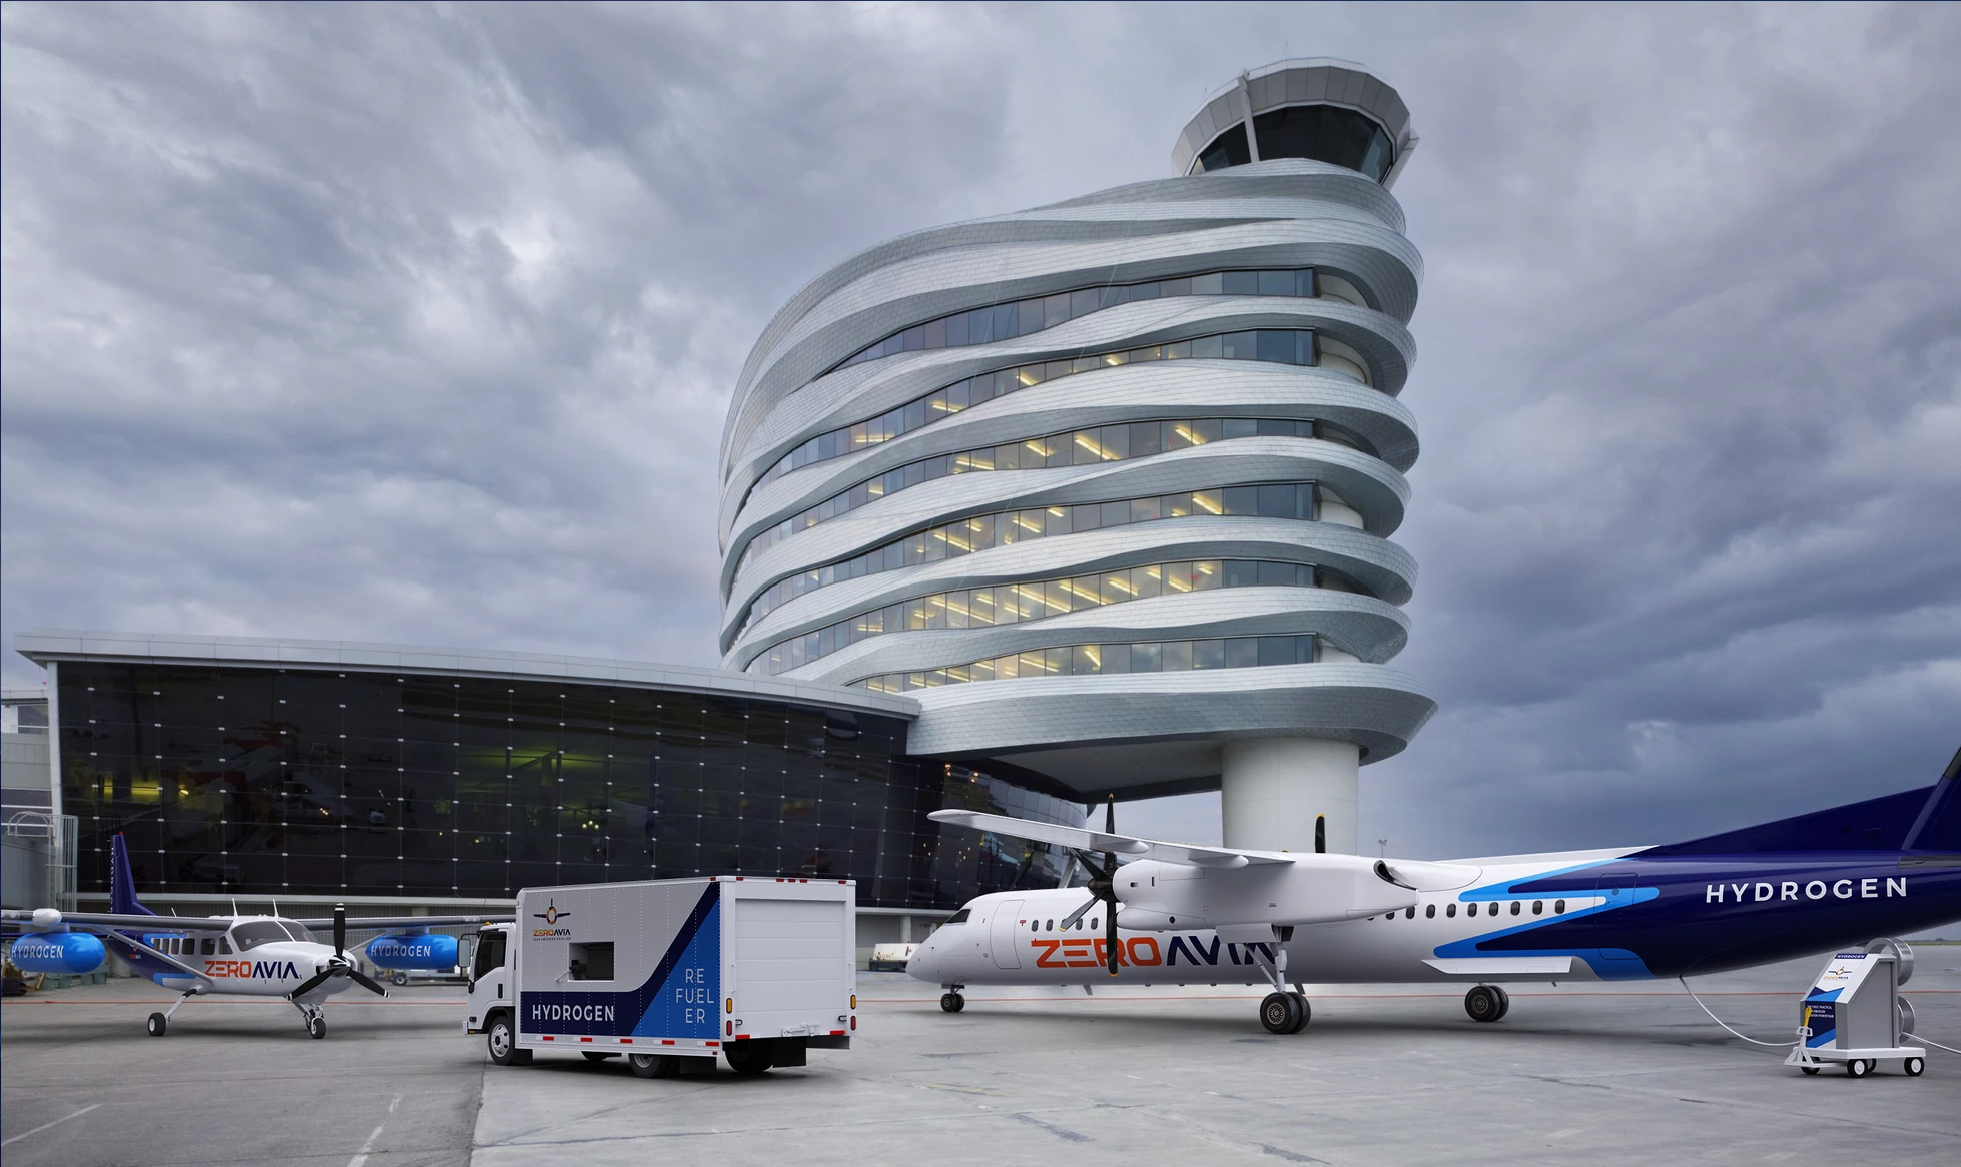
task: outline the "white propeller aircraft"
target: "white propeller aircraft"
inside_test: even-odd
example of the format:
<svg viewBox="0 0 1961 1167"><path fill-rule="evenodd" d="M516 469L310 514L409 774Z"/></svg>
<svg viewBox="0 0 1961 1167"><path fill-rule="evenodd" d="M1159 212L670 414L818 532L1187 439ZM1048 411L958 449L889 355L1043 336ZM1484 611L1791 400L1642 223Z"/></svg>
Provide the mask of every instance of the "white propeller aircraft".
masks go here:
<svg viewBox="0 0 1961 1167"><path fill-rule="evenodd" d="M970 900L914 951L907 973L943 987L942 1009L960 1013L966 985L1090 985L1122 971L1144 983L1268 984L1260 1019L1271 1033L1298 1033L1310 1020L1304 983L1470 983L1464 1006L1474 1021L1502 1019L1510 1001L1496 982L1645 979L1709 973L1775 961L1961 920L1961 751L1934 786L1672 845L1428 862L1197 846L1118 835L1112 807L1100 832L964 810L933 811L933 820L1070 849L1093 873L1087 887L997 892ZM1910 976L1911 951L1899 940L1877 939L1901 954Z"/></svg>
<svg viewBox="0 0 1961 1167"><path fill-rule="evenodd" d="M123 838L117 834L112 845L111 913L66 913L50 908L0 912L0 920L23 929L9 956L24 972L92 973L111 950L138 973L182 994L167 1010L148 1017L149 1035L163 1037L169 1019L183 1003L196 996L238 996L287 999L298 1009L306 1032L315 1040L326 1036L323 1001L356 985L386 998L387 990L360 970L347 952L347 928L403 930L371 940L364 946L370 962L385 969L451 968L457 961L457 938L425 932L431 926L511 921L513 916L422 916L349 919L340 905L328 920L259 915L160 917L138 902ZM314 940L313 930L332 928L332 945Z"/></svg>

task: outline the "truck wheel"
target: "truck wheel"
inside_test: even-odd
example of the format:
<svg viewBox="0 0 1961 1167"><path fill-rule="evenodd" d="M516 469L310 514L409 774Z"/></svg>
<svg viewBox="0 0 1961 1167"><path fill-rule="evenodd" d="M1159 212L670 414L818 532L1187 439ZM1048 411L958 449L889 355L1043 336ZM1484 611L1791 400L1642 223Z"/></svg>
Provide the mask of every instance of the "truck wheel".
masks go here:
<svg viewBox="0 0 1961 1167"><path fill-rule="evenodd" d="M160 1012L150 1014L147 1020L147 1030L149 1035L155 1037L165 1036L167 1022L164 1014Z"/></svg>
<svg viewBox="0 0 1961 1167"><path fill-rule="evenodd" d="M636 1076L650 1079L676 1076L678 1072L677 1059L671 1055L636 1054L628 1054L627 1060L630 1068Z"/></svg>
<svg viewBox="0 0 1961 1167"><path fill-rule="evenodd" d="M1491 986L1479 985L1466 992L1464 1006L1468 1016L1474 1021L1482 1023L1496 1022L1505 1012L1505 1002L1498 990Z"/></svg>
<svg viewBox="0 0 1961 1167"><path fill-rule="evenodd" d="M390 982L399 987L406 986L409 982L409 978L406 972L398 971L391 975Z"/></svg>
<svg viewBox="0 0 1961 1167"><path fill-rule="evenodd" d="M531 1051L516 1047L514 1027L508 1014L500 1014L493 1018L487 1028L487 1045L490 1058L494 1064L503 1066L528 1064L531 1060Z"/></svg>
<svg viewBox="0 0 1961 1167"><path fill-rule="evenodd" d="M954 992L949 992L942 995L940 999L940 1008L947 1013L960 1013L964 1008L964 998L961 994Z"/></svg>
<svg viewBox="0 0 1961 1167"><path fill-rule="evenodd" d="M589 1061L594 1062L604 1062L619 1055L611 1052L591 1051L582 1051L582 1056Z"/></svg>
<svg viewBox="0 0 1961 1167"><path fill-rule="evenodd" d="M770 1049L765 1042L746 1040L724 1046L724 1055L731 1069L740 1074L759 1074L768 1070L771 1064Z"/></svg>

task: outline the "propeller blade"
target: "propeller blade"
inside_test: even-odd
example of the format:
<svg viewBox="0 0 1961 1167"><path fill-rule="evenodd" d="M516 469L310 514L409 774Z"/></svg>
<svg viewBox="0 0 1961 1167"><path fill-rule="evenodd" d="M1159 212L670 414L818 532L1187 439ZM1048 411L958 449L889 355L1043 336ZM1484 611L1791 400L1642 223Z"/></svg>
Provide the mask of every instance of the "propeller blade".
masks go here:
<svg viewBox="0 0 1961 1167"><path fill-rule="evenodd" d="M342 971L341 967L331 964L288 994L289 999L298 998L316 989Z"/></svg>
<svg viewBox="0 0 1961 1167"><path fill-rule="evenodd" d="M1061 930L1067 930L1078 921L1091 909L1101 901L1099 897L1094 896L1061 921Z"/></svg>
<svg viewBox="0 0 1961 1167"><path fill-rule="evenodd" d="M336 956L343 956L345 951L346 931L346 910L344 904L337 904L334 909L333 924L334 945Z"/></svg>
<svg viewBox="0 0 1961 1167"><path fill-rule="evenodd" d="M1108 955L1108 964L1110 975L1116 978L1121 962L1121 950L1118 932L1116 904L1111 902L1106 920L1106 951Z"/></svg>
<svg viewBox="0 0 1961 1167"><path fill-rule="evenodd" d="M346 973L354 982L384 998L389 995L387 989L357 969L349 968Z"/></svg>
<svg viewBox="0 0 1961 1167"><path fill-rule="evenodd" d="M1114 812L1114 794L1110 794L1106 802L1105 834L1115 835Z"/></svg>

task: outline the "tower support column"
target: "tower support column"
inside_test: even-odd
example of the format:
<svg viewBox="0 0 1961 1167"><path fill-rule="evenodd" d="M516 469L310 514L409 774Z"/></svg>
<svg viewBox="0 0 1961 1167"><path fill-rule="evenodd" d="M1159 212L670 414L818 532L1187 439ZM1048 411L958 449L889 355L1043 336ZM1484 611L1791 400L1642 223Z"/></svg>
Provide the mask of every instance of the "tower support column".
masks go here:
<svg viewBox="0 0 1961 1167"><path fill-rule="evenodd" d="M1315 852L1318 818L1328 853L1357 854L1357 822L1359 747L1351 743L1322 739L1286 737L1230 740L1222 749L1222 805L1224 846L1252 850Z"/></svg>

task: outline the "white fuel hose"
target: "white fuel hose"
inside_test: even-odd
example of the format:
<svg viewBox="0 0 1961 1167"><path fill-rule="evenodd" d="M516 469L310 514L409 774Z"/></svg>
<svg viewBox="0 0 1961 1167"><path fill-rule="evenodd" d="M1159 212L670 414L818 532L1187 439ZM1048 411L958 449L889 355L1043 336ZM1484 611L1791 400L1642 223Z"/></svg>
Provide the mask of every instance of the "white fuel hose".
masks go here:
<svg viewBox="0 0 1961 1167"><path fill-rule="evenodd" d="M1786 1048L1798 1045L1797 1041L1785 1042L1767 1042L1748 1037L1726 1024L1710 1010L1686 983L1684 978L1678 976L1678 982L1711 1020L1734 1036L1751 1044L1773 1048Z"/></svg>
<svg viewBox="0 0 1961 1167"><path fill-rule="evenodd" d="M1912 1033L1904 1033L1902 1038L1910 1038L1916 1043L1943 1050L1950 1053L1961 1054L1961 1049L1956 1049Z"/></svg>

